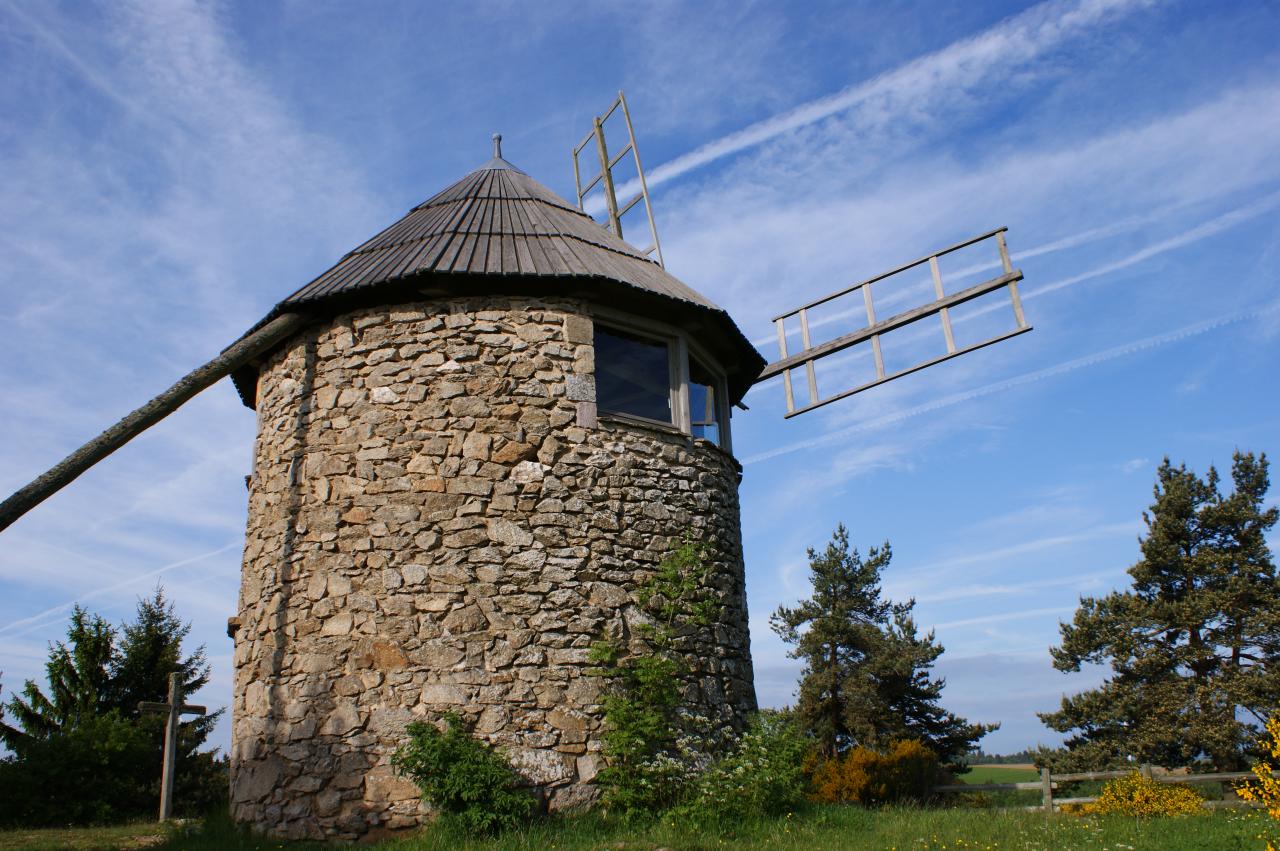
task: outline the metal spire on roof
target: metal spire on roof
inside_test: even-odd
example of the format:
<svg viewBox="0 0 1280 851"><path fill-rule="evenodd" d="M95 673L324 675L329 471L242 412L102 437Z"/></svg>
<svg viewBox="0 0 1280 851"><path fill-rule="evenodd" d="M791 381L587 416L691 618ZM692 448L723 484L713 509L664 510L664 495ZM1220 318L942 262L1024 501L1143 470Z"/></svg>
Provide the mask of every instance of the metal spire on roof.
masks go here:
<svg viewBox="0 0 1280 851"><path fill-rule="evenodd" d="M481 170L511 170L519 172L520 170L503 158L501 144L503 138L501 133L496 133L491 136L493 144L493 155L490 161L481 167Z"/></svg>

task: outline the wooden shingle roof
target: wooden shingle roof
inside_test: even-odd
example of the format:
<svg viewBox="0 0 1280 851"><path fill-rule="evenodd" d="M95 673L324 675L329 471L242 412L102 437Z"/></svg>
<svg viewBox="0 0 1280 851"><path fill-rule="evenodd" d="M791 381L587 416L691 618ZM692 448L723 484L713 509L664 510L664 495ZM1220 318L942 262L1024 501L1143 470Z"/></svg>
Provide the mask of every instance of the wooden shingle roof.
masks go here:
<svg viewBox="0 0 1280 851"><path fill-rule="evenodd" d="M286 312L327 315L369 305L419 300L425 292L443 292L466 296L504 293L537 296L567 295L684 327L706 347L728 374L732 401L739 401L766 363L725 312L561 197L502 158L496 157L408 212L404 217L345 255L335 265L276 305L251 331ZM246 405L255 407L257 367L239 369L232 377Z"/></svg>
<svg viewBox="0 0 1280 851"><path fill-rule="evenodd" d="M670 274L555 193L504 160L496 158L413 209L400 220L347 254L333 267L286 299L284 305L297 305L430 272L499 275L577 276L605 278L716 310L716 305Z"/></svg>

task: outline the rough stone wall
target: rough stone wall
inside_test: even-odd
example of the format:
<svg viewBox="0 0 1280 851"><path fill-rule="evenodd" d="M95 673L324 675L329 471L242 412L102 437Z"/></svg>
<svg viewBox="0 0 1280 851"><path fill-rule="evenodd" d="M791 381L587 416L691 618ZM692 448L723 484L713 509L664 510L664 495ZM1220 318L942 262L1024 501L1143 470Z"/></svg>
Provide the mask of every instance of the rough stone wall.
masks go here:
<svg viewBox="0 0 1280 851"><path fill-rule="evenodd" d="M738 722L754 705L734 460L705 441L657 429L595 420L591 319L585 304L488 298L431 302L348 313L291 341L260 371L259 423L235 645L231 807L236 818L282 836L352 838L416 825L425 816L415 786L394 774L388 762L409 721L455 710L507 755L554 809L590 802L600 749L599 679L586 675L588 646L602 633L636 617L630 592L689 527L712 545L725 612L692 659L699 677L692 698L710 716Z"/></svg>

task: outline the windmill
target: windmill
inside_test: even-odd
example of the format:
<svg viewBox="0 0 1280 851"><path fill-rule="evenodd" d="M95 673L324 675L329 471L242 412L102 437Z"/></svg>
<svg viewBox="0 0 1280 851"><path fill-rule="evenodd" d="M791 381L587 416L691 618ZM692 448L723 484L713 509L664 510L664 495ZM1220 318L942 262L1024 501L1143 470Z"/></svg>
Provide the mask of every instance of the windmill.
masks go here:
<svg viewBox="0 0 1280 851"><path fill-rule="evenodd" d="M579 806L592 800L601 744L600 682L588 658L589 641L602 630L624 635L635 615L635 594L663 553L691 530L703 544L723 610L715 629L690 636L686 702L702 716L740 726L755 707L737 491L741 468L732 455L729 411L757 381L783 375L791 416L1026 331L1002 228L796 308L775 319L782 357L768 365L726 312L666 271L626 101L621 94L573 152L576 204L562 198L504 158L498 135L490 159L342 257L334 266L281 301L239 341L0 504L0 530L204 388L228 375L258 419L238 611L227 623L235 648L231 785L233 816L279 835L357 839L371 831L414 826L423 819L417 788L397 777L389 762L408 720L430 713L458 712L505 752L552 809ZM971 344L956 337L951 310L1007 287L1017 327ZM882 341L933 315L940 316L945 352L900 366L886 359ZM871 289L928 267L934 299L878 319ZM946 293L939 262L973 246L997 247L996 276ZM862 345L873 352L873 377L822 395L818 370ZM650 246L639 250L622 237L643 210ZM627 142L611 153L605 129L610 118L625 121ZM605 227L584 213L594 194L603 201ZM865 324L847 330L850 300L865 314ZM798 331L801 349L789 355L786 341ZM807 401L796 402L793 382L805 384Z"/></svg>
<svg viewBox="0 0 1280 851"><path fill-rule="evenodd" d="M762 369L757 381L783 375L787 419L1029 331L1017 287L1023 273L1012 266L1005 237L1007 228L1002 227L935 251L773 317L779 346L779 358ZM300 314L284 312L229 346L219 356L195 370L0 503L0 531L203 390L238 369L306 325ZM623 239L623 218L642 203L651 241L640 253L665 267L648 189L624 92L620 91L607 110L593 119L592 128L571 151L578 207L585 211L594 190L602 195L607 215L605 229ZM981 341L958 347L952 327L950 309L1004 288L1008 294L1016 326ZM940 318L946 353L886 373L882 347L885 336L936 314ZM997 247L1001 274L949 294L945 293L938 260L957 251L993 241ZM863 343L870 343L875 363L875 378L825 396L819 393L816 370L817 362ZM931 275L935 299L885 318L877 318L872 287L926 265ZM816 308L841 304L860 295L866 324L818 344L813 344L809 314ZM630 153L639 192L619 203L614 172ZM618 113L623 118L627 141L616 153L610 153L604 127ZM788 352L787 320L794 318L798 325L802 348L794 353ZM802 368L808 399L796 402L793 372ZM595 152L599 171L584 178L583 160L589 149ZM500 136L495 136L495 157L500 157Z"/></svg>

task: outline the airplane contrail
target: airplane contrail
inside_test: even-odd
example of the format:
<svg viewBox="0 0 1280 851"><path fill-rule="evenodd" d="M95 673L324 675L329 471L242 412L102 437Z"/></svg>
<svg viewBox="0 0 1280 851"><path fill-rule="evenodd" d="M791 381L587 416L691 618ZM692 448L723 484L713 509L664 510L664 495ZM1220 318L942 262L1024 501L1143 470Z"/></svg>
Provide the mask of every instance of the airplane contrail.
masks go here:
<svg viewBox="0 0 1280 851"><path fill-rule="evenodd" d="M87 591L78 595L75 599L64 602L26 618L15 621L0 627L0 633L7 633L25 626L35 629L44 625L45 620L52 615L59 615L81 602L130 585L147 578L154 577L178 568L192 564L242 546L242 541L237 540L218 549L167 564L147 572L135 575L111 584Z"/></svg>
<svg viewBox="0 0 1280 851"><path fill-rule="evenodd" d="M698 168L855 107L875 107L880 114L897 110L917 112L944 93L949 99L958 90L991 86L1021 69L1027 63L1072 37L1139 9L1155 5L1156 0L1080 0L1076 2L1049 0L1011 17L986 30L835 93L808 102L707 143L649 170L646 175L650 189ZM630 197L640 190L637 178L621 185L617 192L619 198ZM597 213L604 207L595 205L587 211Z"/></svg>

